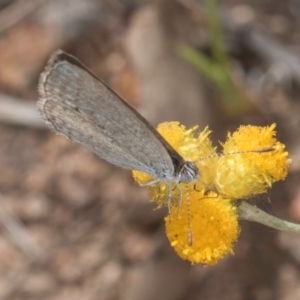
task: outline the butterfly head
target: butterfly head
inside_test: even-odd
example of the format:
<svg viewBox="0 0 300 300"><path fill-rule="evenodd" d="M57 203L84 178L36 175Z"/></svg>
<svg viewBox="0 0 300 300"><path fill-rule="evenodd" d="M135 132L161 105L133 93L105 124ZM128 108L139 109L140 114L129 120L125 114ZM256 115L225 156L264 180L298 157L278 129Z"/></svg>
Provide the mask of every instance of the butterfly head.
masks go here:
<svg viewBox="0 0 300 300"><path fill-rule="evenodd" d="M179 182L189 183L191 182L195 182L198 180L199 176L199 172L198 168L194 162L190 162L186 161L182 166L179 172L178 176Z"/></svg>

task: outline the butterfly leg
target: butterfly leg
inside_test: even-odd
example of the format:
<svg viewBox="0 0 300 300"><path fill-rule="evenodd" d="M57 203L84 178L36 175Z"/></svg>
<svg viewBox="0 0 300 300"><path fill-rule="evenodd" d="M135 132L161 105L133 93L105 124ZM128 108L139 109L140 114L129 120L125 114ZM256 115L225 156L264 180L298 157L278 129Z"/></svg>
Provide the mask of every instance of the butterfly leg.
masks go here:
<svg viewBox="0 0 300 300"><path fill-rule="evenodd" d="M144 183L140 184L140 186L148 186L153 185L159 182L160 181L162 180L158 178L157 179Z"/></svg>

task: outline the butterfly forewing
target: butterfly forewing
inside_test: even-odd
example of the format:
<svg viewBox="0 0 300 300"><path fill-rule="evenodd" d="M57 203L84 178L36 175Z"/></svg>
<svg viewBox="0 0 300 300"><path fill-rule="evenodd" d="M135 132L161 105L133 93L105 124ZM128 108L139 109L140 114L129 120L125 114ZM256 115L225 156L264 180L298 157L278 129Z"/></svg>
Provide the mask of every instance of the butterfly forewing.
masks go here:
<svg viewBox="0 0 300 300"><path fill-rule="evenodd" d="M39 109L44 119L50 124L53 129L66 136L72 140L89 148L102 158L113 164L129 169L139 170L161 179L173 179L177 172L176 168L182 165L184 161L180 155L171 147L147 121L105 84L88 70L75 58L58 50L50 59L45 71L41 74L39 86L40 99L38 103Z"/></svg>

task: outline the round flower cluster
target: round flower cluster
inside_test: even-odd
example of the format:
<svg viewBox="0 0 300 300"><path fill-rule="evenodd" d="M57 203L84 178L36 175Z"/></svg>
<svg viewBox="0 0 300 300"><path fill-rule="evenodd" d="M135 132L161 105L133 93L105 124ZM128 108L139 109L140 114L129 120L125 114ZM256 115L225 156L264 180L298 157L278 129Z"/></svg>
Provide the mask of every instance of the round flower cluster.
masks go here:
<svg viewBox="0 0 300 300"><path fill-rule="evenodd" d="M169 215L165 218L167 235L170 242L179 256L194 263L201 263L207 265L214 265L228 253L233 253L233 246L238 237L240 231L238 221L238 216L234 200L246 199L265 192L275 181L284 180L287 175L289 163L288 156L283 144L277 141L275 137L276 133L274 124L268 127L248 126L242 126L234 134L228 134L227 141L222 145L223 149L222 153L217 153L211 142L209 129L205 128L201 133L197 134L197 127L188 130L178 122L166 122L159 125L157 130L182 157L187 161L195 162L199 170L199 179L197 183L180 183L181 195L177 185L172 182L172 198ZM155 184L146 187L151 196L151 201L156 201L158 208L168 204L168 185L161 181ZM133 171L133 175L136 182L144 184L153 180L151 176L139 171Z"/></svg>

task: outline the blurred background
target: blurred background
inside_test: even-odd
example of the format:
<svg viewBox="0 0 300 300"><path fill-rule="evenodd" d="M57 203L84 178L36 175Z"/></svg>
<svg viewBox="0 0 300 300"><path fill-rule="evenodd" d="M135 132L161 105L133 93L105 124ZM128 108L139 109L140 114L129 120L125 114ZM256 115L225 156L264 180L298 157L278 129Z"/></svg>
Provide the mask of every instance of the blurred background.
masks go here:
<svg viewBox="0 0 300 300"><path fill-rule="evenodd" d="M155 126L160 122L173 120L181 122L188 127L198 125L201 131L208 125L212 130L215 143L225 140L227 132L247 124L265 126L276 122L279 140L285 144L293 161L286 181L275 184L268 194L250 201L266 211L283 219L300 223L300 16L300 0L279 1L151 0L0 0L0 299L51 299L147 300L214 299L300 300L300 236L277 231L251 222L241 222L241 235L235 247L235 255L226 257L215 267L193 266L177 257L165 237L163 220L167 210L155 210L154 204L149 203L145 190L133 183L131 172L110 165L83 147L49 131L36 113L37 87L38 79L52 51L61 49L76 56L136 108Z"/></svg>

